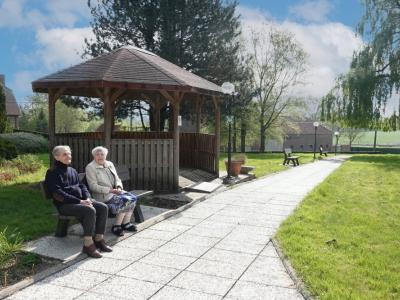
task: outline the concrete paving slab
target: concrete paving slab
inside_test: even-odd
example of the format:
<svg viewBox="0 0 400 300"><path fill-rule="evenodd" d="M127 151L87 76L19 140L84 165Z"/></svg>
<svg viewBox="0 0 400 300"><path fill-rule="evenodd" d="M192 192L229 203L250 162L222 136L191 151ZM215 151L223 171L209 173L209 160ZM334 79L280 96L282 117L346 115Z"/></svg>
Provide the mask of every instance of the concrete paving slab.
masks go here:
<svg viewBox="0 0 400 300"><path fill-rule="evenodd" d="M249 300L247 299L258 300L266 300L264 299L273 300L303 300L303 297L294 289L285 288L274 286L269 286L255 283L251 282L247 282L239 280L232 289L227 295L226 299Z"/></svg>
<svg viewBox="0 0 400 300"><path fill-rule="evenodd" d="M220 296L202 293L189 290L185 289L172 287L168 286L165 286L156 294L151 298L149 299L154 300L186 300L190 299L203 300L218 300L223 298Z"/></svg>
<svg viewBox="0 0 400 300"><path fill-rule="evenodd" d="M183 233L183 234L179 236L172 240L172 241L177 243L194 245L203 246L207 246L211 247L221 240L220 238L209 237L201 236L194 235L186 233Z"/></svg>
<svg viewBox="0 0 400 300"><path fill-rule="evenodd" d="M157 283L150 282L138 280L136 279L118 276L114 276L92 289L97 293L103 294L109 296L109 300L115 297L119 297L127 299L138 299L142 300L147 299L153 295L157 291L163 286Z"/></svg>
<svg viewBox="0 0 400 300"><path fill-rule="evenodd" d="M188 267L196 258L192 257L185 256L172 254L158 251L155 251L145 257L140 261L148 264L152 264L160 266L174 268L182 270Z"/></svg>
<svg viewBox="0 0 400 300"><path fill-rule="evenodd" d="M219 261L234 264L241 264L248 265L256 258L256 254L251 254L226 250L214 248L205 253L202 257L203 259Z"/></svg>
<svg viewBox="0 0 400 300"><path fill-rule="evenodd" d="M209 275L227 278L234 279L238 279L245 270L248 265L241 262L231 263L220 261L203 259L199 259L193 263L187 270L190 271Z"/></svg>
<svg viewBox="0 0 400 300"><path fill-rule="evenodd" d="M131 261L135 261L146 255L150 253L150 251L148 250L138 249L134 248L122 247L118 246L113 247L113 251L111 252L106 253L102 253L104 257L115 259Z"/></svg>
<svg viewBox="0 0 400 300"><path fill-rule="evenodd" d="M164 244L168 242L169 241L163 240L159 240L147 238L137 237L139 236L135 235L118 243L118 247L122 247L138 249L148 250L152 251L160 247Z"/></svg>
<svg viewBox="0 0 400 300"><path fill-rule="evenodd" d="M76 298L74 299L81 300L110 300L110 296L109 295L105 295L92 292L87 292ZM125 299L127 298L122 298L114 296L113 295L113 299Z"/></svg>
<svg viewBox="0 0 400 300"><path fill-rule="evenodd" d="M83 290L88 290L103 281L110 277L110 275L102 273L83 270L76 267L77 266L72 266L62 271L43 280L42 282L54 285L73 288Z"/></svg>
<svg viewBox="0 0 400 300"><path fill-rule="evenodd" d="M62 300L71 300L84 293L84 290L80 290L66 287L61 287L56 285L48 284L38 283L25 289L13 295L7 299L12 300L16 300L39 299L54 299L56 298Z"/></svg>
<svg viewBox="0 0 400 300"><path fill-rule="evenodd" d="M47 257L52 258L58 259L63 261L67 261L76 258L81 252L83 244L82 238L77 236L67 236L63 238L58 238L54 236L47 236L31 242L30 242L25 245L24 250L30 252Z"/></svg>
<svg viewBox="0 0 400 300"><path fill-rule="evenodd" d="M175 277L181 270L173 268L159 266L147 264L139 262L135 262L123 270L118 273L117 275L126 277L133 278L140 280L153 282L163 284L165 284Z"/></svg>
<svg viewBox="0 0 400 300"><path fill-rule="evenodd" d="M180 255L194 257L198 258L199 257L205 253L206 251L210 249L210 247L204 246L185 244L177 243L173 242L169 242L164 245L157 250L159 251L173 254Z"/></svg>
<svg viewBox="0 0 400 300"><path fill-rule="evenodd" d="M97 272L108 274L115 274L129 265L132 264L132 261L115 259L104 257L103 257L101 261L101 265L98 260L94 259L86 259L75 264L74 266L80 269L88 271Z"/></svg>
<svg viewBox="0 0 400 300"><path fill-rule="evenodd" d="M177 287L198 292L218 295L223 296L229 289L234 283L234 280L220 277L212 276L204 274L184 271L168 284L170 286Z"/></svg>

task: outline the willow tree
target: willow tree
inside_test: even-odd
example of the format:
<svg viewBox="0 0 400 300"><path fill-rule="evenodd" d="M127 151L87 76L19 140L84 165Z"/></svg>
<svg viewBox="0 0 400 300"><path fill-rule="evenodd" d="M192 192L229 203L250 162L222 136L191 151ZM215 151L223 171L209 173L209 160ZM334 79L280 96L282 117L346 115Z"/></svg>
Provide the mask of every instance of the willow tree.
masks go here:
<svg viewBox="0 0 400 300"><path fill-rule="evenodd" d="M400 88L400 1L392 0L364 0L364 14L358 26L358 33L363 36L366 43L361 50L354 54L348 74L341 77L341 83L344 93L342 100L342 104L345 108L346 112L345 116L348 122L353 126L360 128L378 128L381 112L385 109L387 102L393 95L398 93Z"/></svg>

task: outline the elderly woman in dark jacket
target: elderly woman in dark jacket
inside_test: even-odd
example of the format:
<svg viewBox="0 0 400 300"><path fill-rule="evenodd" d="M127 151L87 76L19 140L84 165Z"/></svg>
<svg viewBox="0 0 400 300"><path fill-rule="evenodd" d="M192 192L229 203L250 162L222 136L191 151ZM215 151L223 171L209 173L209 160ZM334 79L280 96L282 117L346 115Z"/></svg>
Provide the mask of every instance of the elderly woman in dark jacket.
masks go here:
<svg viewBox="0 0 400 300"><path fill-rule="evenodd" d="M55 163L53 167L47 171L46 176L45 183L53 198L55 206L62 215L75 216L82 224L84 231L84 244L82 252L87 254L92 257L99 258L103 256L96 249L106 252L111 252L112 250L104 241L104 235L108 213L108 209L106 205L91 198L91 196L85 185L80 183L78 174L76 170L69 166L72 158L69 146L56 146L52 152L55 159ZM93 242L92 234L95 227L95 237Z"/></svg>

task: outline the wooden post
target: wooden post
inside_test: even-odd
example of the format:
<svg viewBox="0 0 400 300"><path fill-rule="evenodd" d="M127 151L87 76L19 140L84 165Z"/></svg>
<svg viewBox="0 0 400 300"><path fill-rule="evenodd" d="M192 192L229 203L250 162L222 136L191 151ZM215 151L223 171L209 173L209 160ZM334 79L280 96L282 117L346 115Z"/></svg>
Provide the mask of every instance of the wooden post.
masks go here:
<svg viewBox="0 0 400 300"><path fill-rule="evenodd" d="M48 127L49 135L49 156L50 166L54 165L53 164L53 159L52 150L55 145L55 104L57 99L55 97L55 92L54 90L50 90L48 94L48 103L49 123L49 129Z"/></svg>
<svg viewBox="0 0 400 300"><path fill-rule="evenodd" d="M215 96L212 96L213 100L215 112L215 172L218 177L219 177L219 163L220 145L220 125L221 127L220 120L220 112L219 97Z"/></svg>
<svg viewBox="0 0 400 300"><path fill-rule="evenodd" d="M173 139L174 140L173 147L173 151L174 155L173 160L174 160L173 165L173 172L174 176L173 180L174 182L173 187L176 192L179 187L179 160L180 162L179 149L180 137L179 132L178 119L180 108L180 103L185 93L176 91L175 93L174 91L173 96L168 92L163 90L159 92L170 102L173 109Z"/></svg>
<svg viewBox="0 0 400 300"><path fill-rule="evenodd" d="M65 89L64 88L56 90L57 89L50 89L48 93L48 101L49 123L49 149L50 167L51 165L52 167L53 163L52 148L56 146L55 143L55 106L56 102L60 96L61 96Z"/></svg>
<svg viewBox="0 0 400 300"><path fill-rule="evenodd" d="M196 104L196 133L200 133L201 127L201 110L203 102L203 98L199 95L197 95Z"/></svg>
<svg viewBox="0 0 400 300"><path fill-rule="evenodd" d="M113 113L114 106L111 97L109 88L105 88L104 92L103 97L104 119L104 145L111 153L111 137L113 128L114 118L114 111Z"/></svg>

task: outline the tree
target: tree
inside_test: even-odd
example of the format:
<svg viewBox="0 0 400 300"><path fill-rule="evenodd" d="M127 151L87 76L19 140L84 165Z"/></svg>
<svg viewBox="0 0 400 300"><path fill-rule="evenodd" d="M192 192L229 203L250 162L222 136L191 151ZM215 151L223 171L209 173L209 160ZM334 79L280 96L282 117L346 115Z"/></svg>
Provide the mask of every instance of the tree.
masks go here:
<svg viewBox="0 0 400 300"><path fill-rule="evenodd" d="M385 108L388 99L395 93L399 92L400 82L400 2L396 0L363 0L365 10L358 27L358 31L365 39L366 43L359 52L354 54L349 73L343 77L343 84L349 93L344 99L343 105L346 106L348 120L352 117L354 126L361 127L366 127L372 118L376 119L377 111Z"/></svg>
<svg viewBox="0 0 400 300"><path fill-rule="evenodd" d="M360 138L365 134L365 130L364 129L354 128L345 128L343 129L342 130L342 135L348 138L349 142L350 150L352 145L355 140Z"/></svg>
<svg viewBox="0 0 400 300"><path fill-rule="evenodd" d="M235 15L236 1L207 0L203 1L192 0L150 1L146 0L134 1L123 0L119 1L106 0L96 1L87 1L93 18L91 24L95 36L95 40L86 40L86 47L84 51L84 56L94 57L122 46L130 45L139 47L153 52L185 69L205 78L217 84L227 81L239 81L241 73L236 62L239 45L237 38L240 34L240 25L239 16ZM170 108L164 107L161 112L161 125L170 114ZM152 118L152 108L146 105L141 105L141 110L149 114L150 121ZM184 104L181 110L183 114L188 110ZM122 110L117 112L117 117L121 117ZM79 98L82 103L89 99Z"/></svg>
<svg viewBox="0 0 400 300"><path fill-rule="evenodd" d="M0 83L0 133L3 133L8 131L10 127L9 121L7 117L6 108L6 99L5 94L3 90L3 87Z"/></svg>
<svg viewBox="0 0 400 300"><path fill-rule="evenodd" d="M73 108L66 105L61 101L57 101L55 106L56 124L55 122L56 133L65 133L80 132L84 132L88 129L87 115L84 111L78 108Z"/></svg>
<svg viewBox="0 0 400 300"><path fill-rule="evenodd" d="M286 32L273 27L264 25L266 26L259 32L253 31L250 38L252 59L251 63L253 71L252 82L256 90L255 101L257 110L259 126L260 144L260 152L265 152L266 133L268 129L279 123L279 119L283 113L299 103L290 93L294 87L300 84L300 76L305 72L306 60L306 55L302 48L298 45L292 35Z"/></svg>

